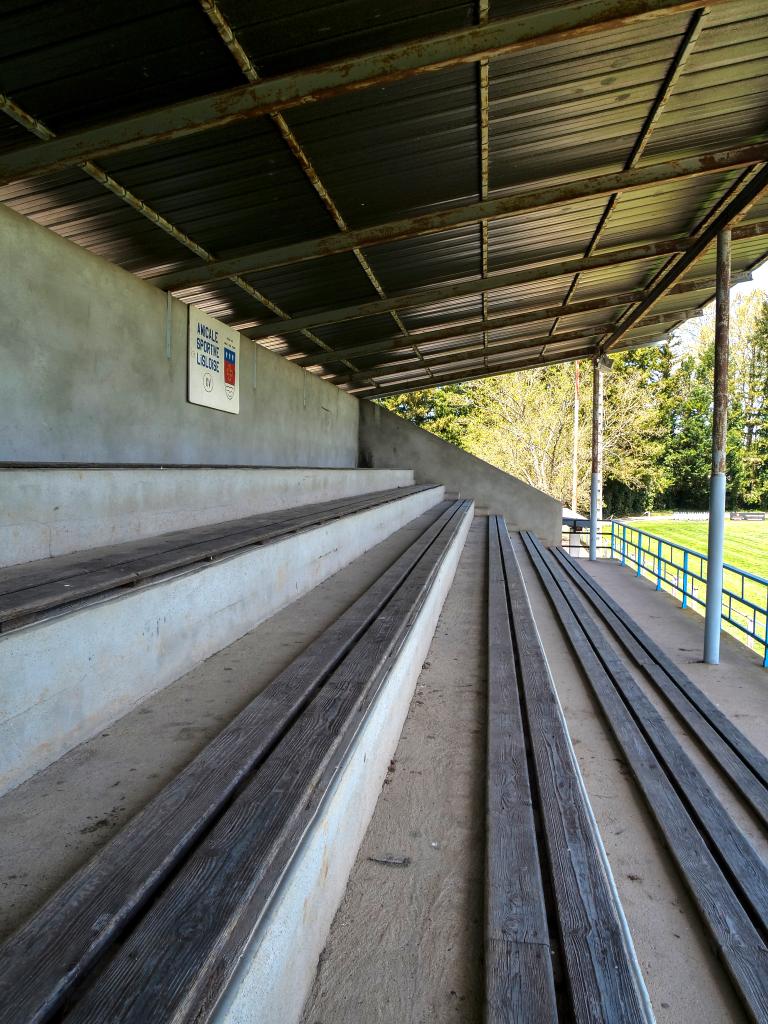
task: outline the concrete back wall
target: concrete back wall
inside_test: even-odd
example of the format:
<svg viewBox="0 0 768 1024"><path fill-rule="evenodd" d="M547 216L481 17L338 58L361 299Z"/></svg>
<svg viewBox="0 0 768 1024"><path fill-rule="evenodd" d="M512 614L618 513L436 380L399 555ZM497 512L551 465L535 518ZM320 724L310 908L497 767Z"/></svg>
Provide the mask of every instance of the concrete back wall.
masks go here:
<svg viewBox="0 0 768 1024"><path fill-rule="evenodd" d="M177 530L226 521L265 512L412 485L414 475L408 470L367 470L336 468L80 468L0 469L0 566L4 566L137 539Z"/></svg>
<svg viewBox="0 0 768 1024"><path fill-rule="evenodd" d="M143 281L10 210L0 206L0 462L144 463L353 468L358 464L377 469L414 469L417 482L438 482L505 516L511 528L534 528L547 543L557 542L560 530L560 505L531 487L365 401L360 401L244 338L241 343L240 414L235 416L186 402L188 307Z"/></svg>
<svg viewBox="0 0 768 1024"><path fill-rule="evenodd" d="M414 470L415 483L440 482L447 490L475 500L476 504L495 514L503 514L510 529L534 531L546 544L560 544L562 515L560 503L542 492L370 402L362 401L360 405L360 465L376 469L408 467Z"/></svg>
<svg viewBox="0 0 768 1024"><path fill-rule="evenodd" d="M236 416L187 403L187 306L176 299L170 303L170 359L166 354L166 295L146 282L6 208L0 208L0 407L2 414L0 461L69 462L146 462L355 467L358 447L358 401L244 338L241 343L240 414Z"/></svg>

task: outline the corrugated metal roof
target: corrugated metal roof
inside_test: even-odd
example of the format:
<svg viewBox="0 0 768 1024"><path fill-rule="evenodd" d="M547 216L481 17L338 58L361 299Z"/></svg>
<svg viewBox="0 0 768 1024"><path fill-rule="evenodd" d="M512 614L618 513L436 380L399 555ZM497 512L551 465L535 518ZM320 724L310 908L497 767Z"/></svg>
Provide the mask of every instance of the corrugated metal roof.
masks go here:
<svg viewBox="0 0 768 1024"><path fill-rule="evenodd" d="M134 273L148 278L246 254L266 252L352 230L623 170L768 139L768 12L761 0L725 0L704 13L688 10L524 49L489 59L487 96L477 63L466 63L324 99L294 109L96 158L93 164L14 181L0 187L0 196L9 206ZM579 272L558 269L558 263L694 233L750 178L740 167L571 201L495 219L369 245L359 250L278 265L181 289L180 297L249 332L276 332L261 343L290 357L317 356L316 371L362 394L487 372L491 368L585 352L574 331L595 345L635 308L625 301L581 311L572 304L630 292L642 295L680 255L646 256ZM10 100L0 111L0 158L46 139L245 84L243 53L262 80L478 24L480 4L455 0L345 0L257 5L247 0L170 0L132 5L59 0L45 5L15 1L0 9L0 92ZM620 339L620 347L653 341L682 313L711 298L714 256L711 248L680 280L705 281L697 291L666 295ZM490 0L490 21L564 9L568 4ZM733 240L733 271L741 273L766 257L767 235ZM484 265L490 277L518 269L524 279L479 293ZM285 321L338 309L336 319L295 330ZM760 198L743 223L768 221L768 199ZM493 320L519 311L518 323L494 327ZM481 122L488 107L487 151ZM219 32L227 24L230 49Z"/></svg>

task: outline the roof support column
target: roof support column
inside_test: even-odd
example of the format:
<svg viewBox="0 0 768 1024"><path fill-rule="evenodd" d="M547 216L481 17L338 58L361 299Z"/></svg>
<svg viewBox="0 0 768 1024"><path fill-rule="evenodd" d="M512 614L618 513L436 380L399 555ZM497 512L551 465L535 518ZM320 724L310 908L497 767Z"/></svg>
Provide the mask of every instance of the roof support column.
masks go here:
<svg viewBox="0 0 768 1024"><path fill-rule="evenodd" d="M729 323L731 259L731 231L727 228L719 233L717 239L717 279L712 442L712 472L710 484L707 585L706 598L704 653L705 664L719 665L723 580L723 555L726 485L726 448L728 392Z"/></svg>
<svg viewBox="0 0 768 1024"><path fill-rule="evenodd" d="M599 525L602 514L603 497L602 492L603 432L603 367L599 354L593 361L592 439L591 446L592 463L591 472L590 518L590 546L589 559L594 562L597 557L597 544Z"/></svg>

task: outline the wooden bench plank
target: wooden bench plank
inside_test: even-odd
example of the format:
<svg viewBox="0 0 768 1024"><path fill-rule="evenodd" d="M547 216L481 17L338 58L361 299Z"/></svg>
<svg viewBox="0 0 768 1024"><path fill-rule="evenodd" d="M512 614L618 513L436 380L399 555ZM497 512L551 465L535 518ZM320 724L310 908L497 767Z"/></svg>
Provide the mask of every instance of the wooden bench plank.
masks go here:
<svg viewBox="0 0 768 1024"><path fill-rule="evenodd" d="M216 559L254 545L261 544L393 501L426 488L422 486L383 492L340 502L326 503L309 511L296 511L254 526L247 527L239 526L227 533L195 540L196 530L186 532L186 543L174 543L158 537L153 544L142 542L138 556L131 544L125 552L105 558L95 558L76 573L68 572L63 580L57 578L55 566L50 566L47 583L41 579L32 586L0 595L0 621L4 626L20 619L141 581L163 573ZM35 570L38 578L42 570Z"/></svg>
<svg viewBox="0 0 768 1024"><path fill-rule="evenodd" d="M559 567L550 561L547 565L550 574L605 668L609 678L625 702L660 763L665 766L671 779L686 803L693 818L704 835L709 838L722 861L731 883L748 903L762 928L768 932L768 869L745 836L736 824L627 668L623 661L588 613ZM546 553L540 543L528 534L528 541L546 563Z"/></svg>
<svg viewBox="0 0 768 1024"><path fill-rule="evenodd" d="M603 605L613 613L628 635L632 637L648 655L666 674L709 723L733 749L764 786L768 786L768 758L754 746L735 724L705 695L636 622L610 596L578 563L577 559L571 559L573 565L588 587L600 598Z"/></svg>
<svg viewBox="0 0 768 1024"><path fill-rule="evenodd" d="M510 624L505 577L501 560L498 519L488 516L488 664L485 925L485 1024L554 1024L558 1019L548 926L534 817L518 681Z"/></svg>
<svg viewBox="0 0 768 1024"><path fill-rule="evenodd" d="M558 549L554 554L572 584L578 588L580 595L587 598L609 627L638 667L642 669L690 731L705 752L730 780L736 789L764 823L768 826L768 790L729 744L714 728L698 709L632 635L624 623L585 581L573 564L575 560Z"/></svg>
<svg viewBox="0 0 768 1024"><path fill-rule="evenodd" d="M327 508L339 507L356 499L349 498L260 513L251 516L167 532L157 535L83 551L79 551L6 567L0 569L0 596L45 583L90 571L126 564L156 552L169 550L189 544L191 540L215 540L251 530L278 525Z"/></svg>
<svg viewBox="0 0 768 1024"><path fill-rule="evenodd" d="M502 556L507 581L514 639L516 643L545 834L552 885L557 908L563 958L567 972L575 1022L610 1021L614 1024L634 1024L648 1021L630 953L625 942L619 913L600 853L561 710L530 607L522 575L505 527L501 533Z"/></svg>
<svg viewBox="0 0 768 1024"><path fill-rule="evenodd" d="M691 818L685 806L594 651L585 632L557 586L548 566L525 533L523 539L540 579L612 731L713 940L717 951L730 975L747 1011L755 1021L768 1020L768 949Z"/></svg>
<svg viewBox="0 0 768 1024"><path fill-rule="evenodd" d="M317 812L322 790L343 763L348 749L429 590L449 548L471 510L466 502L405 580L360 641L356 644L201 844L192 853L66 1019L69 1024L175 1024L207 1021L266 909L274 889L296 845Z"/></svg>
<svg viewBox="0 0 768 1024"><path fill-rule="evenodd" d="M0 950L0 983L4 1024L42 1024L58 1011L63 1000L101 954L120 935L219 814L243 779L261 762L359 638L463 506L458 502L443 504L421 536L324 632L239 713L230 724L91 860L73 876Z"/></svg>

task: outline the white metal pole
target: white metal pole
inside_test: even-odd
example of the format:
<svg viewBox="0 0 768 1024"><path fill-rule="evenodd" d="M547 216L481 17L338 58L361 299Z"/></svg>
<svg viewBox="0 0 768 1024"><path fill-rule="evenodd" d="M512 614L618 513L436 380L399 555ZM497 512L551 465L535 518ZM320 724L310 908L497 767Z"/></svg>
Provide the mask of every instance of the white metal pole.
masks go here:
<svg viewBox="0 0 768 1024"><path fill-rule="evenodd" d="M591 478L590 509L590 560L596 560L599 523L602 516L602 460L603 438L603 370L599 356L593 361L593 393L591 453L592 457Z"/></svg>
<svg viewBox="0 0 768 1024"><path fill-rule="evenodd" d="M731 264L731 230L726 228L717 237L717 279L712 444L712 471L710 487L710 502L704 650L704 661L708 664L719 665L723 580L723 559L726 487L726 448L728 391L730 276Z"/></svg>
<svg viewBox="0 0 768 1024"><path fill-rule="evenodd" d="M572 459L572 489L571 508L574 514L578 514L577 502L578 498L578 443L579 409L580 398L579 389L579 361L574 362L574 397L573 420Z"/></svg>

